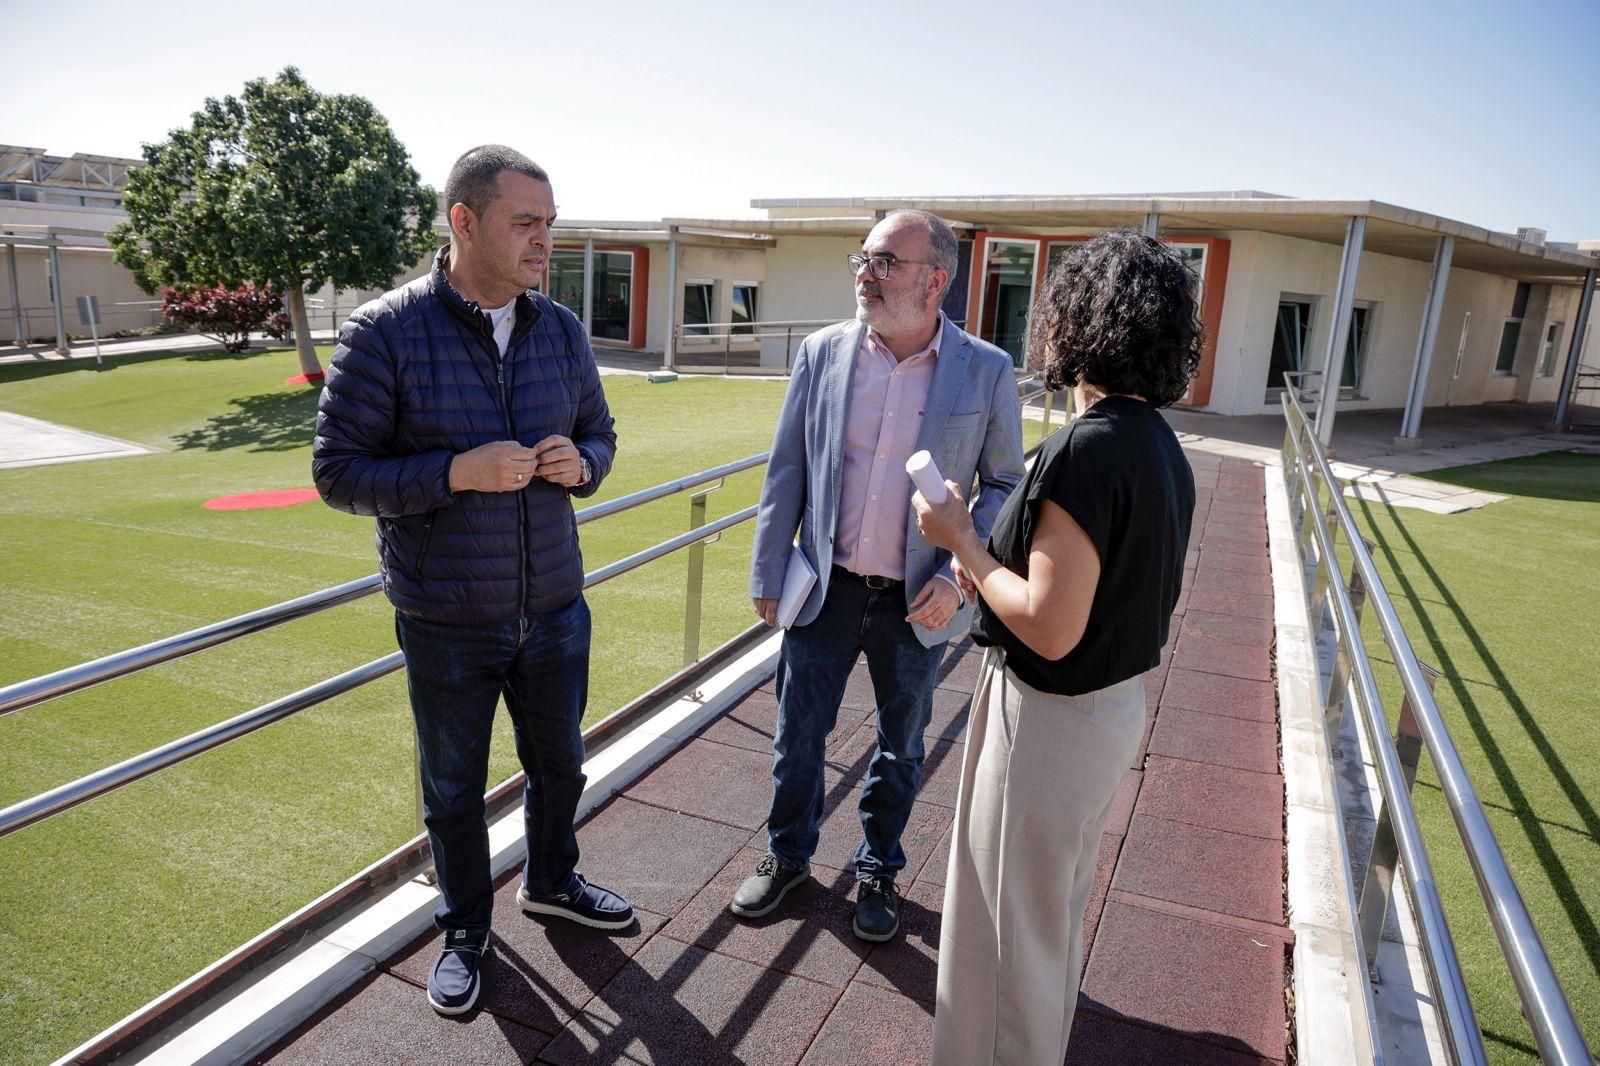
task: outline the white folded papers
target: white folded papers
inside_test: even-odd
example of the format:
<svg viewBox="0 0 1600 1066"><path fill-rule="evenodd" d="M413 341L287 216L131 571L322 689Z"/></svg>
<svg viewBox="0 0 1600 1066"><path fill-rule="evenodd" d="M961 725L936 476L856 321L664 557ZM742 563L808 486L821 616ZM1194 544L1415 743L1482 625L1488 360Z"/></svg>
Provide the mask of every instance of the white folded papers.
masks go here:
<svg viewBox="0 0 1600 1066"><path fill-rule="evenodd" d="M777 625L785 629L791 627L817 578L816 572L799 547L795 546L791 550L777 610Z"/></svg>

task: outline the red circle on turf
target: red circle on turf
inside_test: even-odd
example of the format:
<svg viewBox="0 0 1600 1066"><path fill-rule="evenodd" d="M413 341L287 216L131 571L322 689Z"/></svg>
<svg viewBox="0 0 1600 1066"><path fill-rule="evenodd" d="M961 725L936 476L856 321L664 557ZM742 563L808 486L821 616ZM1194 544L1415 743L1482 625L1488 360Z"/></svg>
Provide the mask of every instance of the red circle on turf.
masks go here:
<svg viewBox="0 0 1600 1066"><path fill-rule="evenodd" d="M203 503L204 509L224 511L287 507L317 499L319 495L315 489L285 489L246 493L214 498Z"/></svg>
<svg viewBox="0 0 1600 1066"><path fill-rule="evenodd" d="M307 384L324 380L325 373L320 372L312 375L301 374L287 378L285 384L292 385Z"/></svg>

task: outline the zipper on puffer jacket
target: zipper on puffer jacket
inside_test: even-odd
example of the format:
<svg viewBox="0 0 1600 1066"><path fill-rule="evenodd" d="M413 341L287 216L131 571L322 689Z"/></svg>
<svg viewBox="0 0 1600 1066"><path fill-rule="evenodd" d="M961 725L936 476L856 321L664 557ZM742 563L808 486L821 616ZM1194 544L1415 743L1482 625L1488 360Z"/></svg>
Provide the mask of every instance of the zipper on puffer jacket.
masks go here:
<svg viewBox="0 0 1600 1066"><path fill-rule="evenodd" d="M518 527L519 596L518 605L519 617L523 617L528 600L527 558L528 554L526 502L524 490L515 490ZM496 364L501 410L506 432L506 440L518 440L511 412L511 408L506 379L506 367L512 348L508 345L507 352L502 356L495 345L495 351L498 357Z"/></svg>
<svg viewBox="0 0 1600 1066"><path fill-rule="evenodd" d="M416 578L419 584L425 580L425 566L430 550L436 511L430 511L426 520L422 539L417 558L416 569Z"/></svg>

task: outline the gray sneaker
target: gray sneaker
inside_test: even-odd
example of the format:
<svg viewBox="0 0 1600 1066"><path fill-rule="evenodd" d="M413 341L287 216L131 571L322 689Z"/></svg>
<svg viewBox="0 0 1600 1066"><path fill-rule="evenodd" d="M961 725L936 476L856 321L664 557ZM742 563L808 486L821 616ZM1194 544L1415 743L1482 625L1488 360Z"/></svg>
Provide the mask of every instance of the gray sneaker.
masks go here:
<svg viewBox="0 0 1600 1066"><path fill-rule="evenodd" d="M786 866L769 853L760 860L753 875L745 880L734 895L729 907L731 913L746 918L761 918L774 911L788 892L809 876L809 866L795 869Z"/></svg>

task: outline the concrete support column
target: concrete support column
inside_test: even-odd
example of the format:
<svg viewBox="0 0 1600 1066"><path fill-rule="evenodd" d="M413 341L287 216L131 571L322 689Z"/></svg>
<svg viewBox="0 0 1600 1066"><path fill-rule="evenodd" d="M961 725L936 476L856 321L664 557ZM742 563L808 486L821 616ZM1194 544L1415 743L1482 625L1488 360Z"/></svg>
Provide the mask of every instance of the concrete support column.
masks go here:
<svg viewBox="0 0 1600 1066"><path fill-rule="evenodd" d="M678 283L678 262L679 256L678 227L670 225L667 249L667 298L664 303L666 318L666 327L664 343L664 370L675 371L675 345L680 295Z"/></svg>
<svg viewBox="0 0 1600 1066"><path fill-rule="evenodd" d="M10 303L12 310L14 344L19 347L25 346L27 339L24 319L21 307L18 273L15 245L8 243L6 247Z"/></svg>
<svg viewBox="0 0 1600 1066"><path fill-rule="evenodd" d="M1438 239L1429 288L1427 294L1409 391L1402 422L1401 433L1394 441L1399 444L1412 445L1419 443L1420 426L1429 372L1447 287L1453 253L1454 237L1445 236Z"/></svg>
<svg viewBox="0 0 1600 1066"><path fill-rule="evenodd" d="M1585 275L1576 318L1569 342L1569 352L1563 373L1554 416L1554 423L1557 430L1566 430L1571 416L1570 408L1577 371L1583 355L1591 308L1596 287L1597 271L1591 268Z"/></svg>
<svg viewBox="0 0 1600 1066"><path fill-rule="evenodd" d="M582 302L582 321L586 335L592 336L594 249L594 239L590 238L585 241L584 252Z"/></svg>
<svg viewBox="0 0 1600 1066"><path fill-rule="evenodd" d="M67 354L69 350L65 330L64 305L65 295L62 290L62 280L58 246L52 242L48 251L50 281L56 337L56 351L60 354Z"/></svg>
<svg viewBox="0 0 1600 1066"><path fill-rule="evenodd" d="M1343 360L1349 336L1355 290L1364 238L1366 220L1364 216L1354 216L1348 221L1333 309L1333 322L1323 363L1323 374L1315 425L1318 437L1325 446L1330 445L1339 391Z"/></svg>
<svg viewBox="0 0 1600 1066"><path fill-rule="evenodd" d="M1143 234L1150 237L1155 238L1159 236L1160 226L1160 215L1155 212L1148 212L1144 217L1142 228Z"/></svg>

